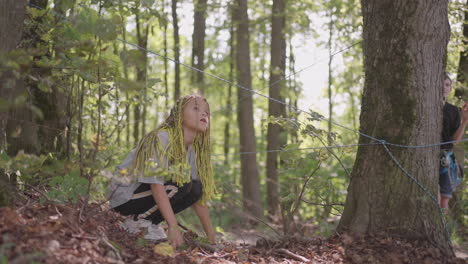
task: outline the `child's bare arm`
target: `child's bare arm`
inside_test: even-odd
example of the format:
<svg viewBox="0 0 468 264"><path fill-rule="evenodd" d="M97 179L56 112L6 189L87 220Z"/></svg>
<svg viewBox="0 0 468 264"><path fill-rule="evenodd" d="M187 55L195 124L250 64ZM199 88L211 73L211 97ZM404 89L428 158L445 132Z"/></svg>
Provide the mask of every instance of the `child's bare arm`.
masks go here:
<svg viewBox="0 0 468 264"><path fill-rule="evenodd" d="M465 102L461 110L461 122L459 127L456 131L453 136L453 140L455 141L459 141L462 140L465 133L465 130L468 124L468 102Z"/></svg>
<svg viewBox="0 0 468 264"><path fill-rule="evenodd" d="M198 216L207 236L209 241L212 243L216 243L215 238L214 230L213 229L210 218L208 208L206 205L202 205L199 201L192 205L192 206Z"/></svg>
<svg viewBox="0 0 468 264"><path fill-rule="evenodd" d="M159 210L160 210L169 227L168 233L168 237L172 245L176 248L183 243L183 236L178 228L178 224L165 189L163 185L159 184L151 184L151 189L153 197L154 198Z"/></svg>

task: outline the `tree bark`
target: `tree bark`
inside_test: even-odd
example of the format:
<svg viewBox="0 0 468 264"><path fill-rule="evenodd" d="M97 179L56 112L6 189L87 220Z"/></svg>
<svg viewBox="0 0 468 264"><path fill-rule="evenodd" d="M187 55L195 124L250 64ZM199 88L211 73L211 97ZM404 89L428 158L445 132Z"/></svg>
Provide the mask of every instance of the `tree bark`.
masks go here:
<svg viewBox="0 0 468 264"><path fill-rule="evenodd" d="M206 18L207 0L196 0L194 3L194 28L192 38L192 66L203 71L204 69L205 31L206 27ZM197 87L200 93L204 94L204 88L203 84L204 78L204 74L198 71L196 72L192 72L192 81Z"/></svg>
<svg viewBox="0 0 468 264"><path fill-rule="evenodd" d="M168 78L168 60L164 58L164 84L165 98L164 102L165 106L165 109L168 109L168 99L169 95ZM164 55L167 59L168 55L167 33L168 31L168 24L167 20L164 20L163 25L163 49ZM165 17L165 8L166 2L164 1L163 0L161 4L162 8L162 13Z"/></svg>
<svg viewBox="0 0 468 264"><path fill-rule="evenodd" d="M0 53L4 54L16 48L21 39L23 28L23 22L25 18L25 11L26 1L7 0L7 1L0 1L0 34L1 38L0 45ZM0 75L0 96L2 107L11 101L16 84L18 80L14 78L11 72L5 72ZM7 145L6 136L6 129L8 118L8 111L0 111L0 150L5 150Z"/></svg>
<svg viewBox="0 0 468 264"><path fill-rule="evenodd" d="M450 32L448 21L447 0L442 1L362 0L363 26L363 39L365 79L360 120L361 132L387 142L408 145L419 145L440 142L440 133L442 126L442 88L447 48ZM344 211L338 229L355 233L375 233L380 232L426 239L435 243L447 254L453 254L441 218L437 201L439 161L438 159L439 147L411 149L394 147L387 145L359 146L353 170ZM403 173L392 159L386 149L387 147L401 166L431 192L431 197ZM358 143L371 143L370 139L361 135Z"/></svg>
<svg viewBox="0 0 468 264"><path fill-rule="evenodd" d="M178 62L180 61L180 51L179 30L177 12L177 0L172 0L172 11L174 42L174 60ZM180 66L179 62L174 64L175 70L174 97L174 101L178 101L177 100L180 96Z"/></svg>
<svg viewBox="0 0 468 264"><path fill-rule="evenodd" d="M125 126L125 139L126 147L129 148L130 146L130 120L131 122L130 113L130 99L128 91L126 89L125 94L126 101L125 110L125 121L126 119ZM126 40L126 22L123 10L122 0L120 0L119 3L119 14L122 20L122 37L125 42ZM123 69L124 77L127 81L129 79L128 64L125 59L124 61L123 59ZM125 55L127 52L126 44L123 44L122 48Z"/></svg>
<svg viewBox="0 0 468 264"><path fill-rule="evenodd" d="M5 54L16 48L21 39L23 28L23 24L25 17L25 13L26 1L10 0L0 1L0 55ZM0 75L0 104L7 104L11 99L16 85L16 80L11 72L5 72ZM10 178L5 173L4 169L0 167L0 207L10 204L14 193L12 189ZM8 111L0 111L0 151L4 151L7 147L6 134L6 129L8 118Z"/></svg>
<svg viewBox="0 0 468 264"><path fill-rule="evenodd" d="M134 131L133 129L134 136L134 140L135 144L138 144L140 135L140 122L142 126L142 132L141 134L143 138L146 128L145 124L146 108L146 96L147 66L147 52L146 52L148 40L149 30L149 24L142 30L142 21L140 20L139 11L137 11L135 15L136 19L136 25L137 37L138 45L144 49L139 51L140 55L141 62L137 65L136 69L137 73L137 77L136 81L141 85L141 89L142 96L138 94L138 101L139 103L134 106ZM141 99L145 100L143 104L141 104Z"/></svg>
<svg viewBox="0 0 468 264"><path fill-rule="evenodd" d="M15 156L18 152L22 150L26 153L37 154L41 153L41 146L42 140L39 140L39 125L38 115L32 109L37 106L42 107L41 111L46 119L54 119L51 111L53 108L49 102L49 94L41 91L38 87L38 82L29 80L23 77L24 73L20 78L16 79L16 84L10 95L10 99L14 99L22 96L26 98L23 104L14 106L9 110L6 128L6 138L8 143L7 152L11 156ZM31 28L22 31L21 42L17 47L24 48L36 48L40 45L45 45L42 40L39 32ZM30 68L29 74L39 79L51 75L51 70L46 68ZM35 0L30 3L41 8L47 8L47 0ZM48 139L48 134L55 134L55 128L45 128L49 130L43 134L43 139ZM35 17L33 23L39 25L43 23L43 17ZM51 56L48 53L34 56L34 60L38 59L43 56Z"/></svg>
<svg viewBox="0 0 468 264"><path fill-rule="evenodd" d="M300 88L297 86L294 73L295 73L295 57L292 42L292 34L290 34L288 39L289 53L288 64L289 74L293 76L288 77L288 90L292 90L293 92L290 98L290 105L288 109L289 112L287 114L290 118L297 119L298 113L294 110L292 106L296 109L298 108L298 100L300 92ZM294 144L299 142L298 130L296 129L290 132L290 142Z"/></svg>
<svg viewBox="0 0 468 264"><path fill-rule="evenodd" d="M225 112L226 121L224 129L224 154L225 156L224 165L228 164L229 157L228 157L230 142L230 126L232 114L232 86L230 82L228 85L228 93ZM230 47L229 68L229 81L233 83L235 67L234 69L235 53L235 46L234 41L235 37L234 22L234 11L232 3L229 8L230 15L231 19L230 28L230 38L229 43ZM237 181L232 181L235 182Z"/></svg>
<svg viewBox="0 0 468 264"><path fill-rule="evenodd" d="M250 59L249 36L249 21L247 11L247 0L236 0L235 10L237 26L236 65L237 63L237 80L238 84L244 87L250 88L252 83L251 76ZM261 198L259 178L257 164L256 154L246 154L241 156L241 180L243 191L243 201L244 209L256 217L263 217L263 212L261 202ZM237 110L238 122L240 133L240 152L256 152L255 132L253 122L253 102L252 93L238 87L237 91L238 105Z"/></svg>
<svg viewBox="0 0 468 264"><path fill-rule="evenodd" d="M286 0L274 0L272 8L271 54L270 55L271 61L269 87L269 97L282 101L284 101L280 91L284 90L284 82L281 80L285 78L286 58L286 42L284 33L285 23L285 10ZM268 214L272 216L278 211L279 202L278 167L278 152L267 152L266 168L267 178L267 194ZM286 143L280 134L285 132L280 125L272 123L268 123L267 136L267 150L276 150L285 145ZM268 103L268 113L269 117L285 117L286 113L285 105L269 100Z"/></svg>

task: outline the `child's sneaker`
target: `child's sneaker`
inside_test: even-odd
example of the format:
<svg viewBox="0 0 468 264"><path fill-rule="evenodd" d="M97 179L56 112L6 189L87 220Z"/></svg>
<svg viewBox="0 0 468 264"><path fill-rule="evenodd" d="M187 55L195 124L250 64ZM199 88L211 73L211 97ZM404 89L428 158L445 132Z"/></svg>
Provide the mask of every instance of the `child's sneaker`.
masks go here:
<svg viewBox="0 0 468 264"><path fill-rule="evenodd" d="M140 232L142 228L147 228L151 225L152 225L151 221L143 219L140 219L136 221L131 218L127 218L122 224L121 222L121 227L129 233L132 234L136 234Z"/></svg>
<svg viewBox="0 0 468 264"><path fill-rule="evenodd" d="M150 224L148 227L147 232L144 237L145 239L150 240L155 240L153 241L161 240L167 238L167 236L164 231L164 230L161 226L153 224Z"/></svg>

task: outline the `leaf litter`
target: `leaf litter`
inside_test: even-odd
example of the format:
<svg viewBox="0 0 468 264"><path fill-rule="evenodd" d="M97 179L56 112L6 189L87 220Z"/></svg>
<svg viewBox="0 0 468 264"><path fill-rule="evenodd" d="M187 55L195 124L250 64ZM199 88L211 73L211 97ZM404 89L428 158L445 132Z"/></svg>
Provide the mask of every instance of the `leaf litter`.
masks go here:
<svg viewBox="0 0 468 264"><path fill-rule="evenodd" d="M261 238L253 245L223 241L215 245L206 244L193 232L189 231L184 234L186 246L173 252L168 248L169 244L156 244L126 232L120 226L123 217L109 209L108 205L90 204L86 207L87 212L79 214L84 207L77 204L60 204L48 203L42 204L29 200L21 204L17 203L14 207L0 207L0 262L6 259L8 263L29 263L33 262L52 263L203 263L398 263L468 263L466 258L449 258L443 255L440 250L434 247L427 241L390 237L384 234L353 237L346 234L336 235L329 238L314 237L310 238L295 236L273 239Z"/></svg>

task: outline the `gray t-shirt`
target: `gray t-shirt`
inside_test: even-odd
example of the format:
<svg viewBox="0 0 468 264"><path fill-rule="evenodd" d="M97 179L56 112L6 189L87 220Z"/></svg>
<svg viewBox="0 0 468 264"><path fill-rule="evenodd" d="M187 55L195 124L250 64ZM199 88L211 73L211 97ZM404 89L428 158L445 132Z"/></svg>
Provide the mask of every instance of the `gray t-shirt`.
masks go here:
<svg viewBox="0 0 468 264"><path fill-rule="evenodd" d="M134 161L136 149L133 149L120 165L116 166L115 173L110 185L110 206L114 208L125 203L131 199L135 190L143 183L152 184L159 184L163 185L166 180L163 176L144 177L141 175L132 182L126 183L121 179L132 175L122 175L130 171ZM187 161L191 167L191 175L193 180L198 180L198 172L196 164L195 152L191 144L187 152ZM169 139L168 131L160 131L158 134L159 139L164 148L168 145ZM161 162L155 156L153 167L150 169L157 170L160 163L164 164L168 161L165 156Z"/></svg>

